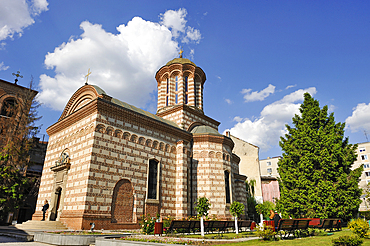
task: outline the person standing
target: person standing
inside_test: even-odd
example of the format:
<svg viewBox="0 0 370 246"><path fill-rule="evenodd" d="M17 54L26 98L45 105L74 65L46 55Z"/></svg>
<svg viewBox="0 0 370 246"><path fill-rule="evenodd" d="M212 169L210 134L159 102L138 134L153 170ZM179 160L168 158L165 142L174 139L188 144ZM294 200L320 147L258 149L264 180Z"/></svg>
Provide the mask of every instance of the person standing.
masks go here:
<svg viewBox="0 0 370 246"><path fill-rule="evenodd" d="M45 200L43 207L42 206L43 217L42 221L45 221L45 217L46 211L47 211L49 207L48 200Z"/></svg>

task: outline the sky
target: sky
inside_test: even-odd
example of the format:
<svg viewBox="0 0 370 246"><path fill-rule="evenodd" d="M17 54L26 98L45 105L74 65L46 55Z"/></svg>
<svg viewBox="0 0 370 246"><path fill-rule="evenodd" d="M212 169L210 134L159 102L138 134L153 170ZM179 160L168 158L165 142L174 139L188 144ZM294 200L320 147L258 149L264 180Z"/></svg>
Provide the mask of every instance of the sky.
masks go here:
<svg viewBox="0 0 370 246"><path fill-rule="evenodd" d="M152 113L156 113L157 93L155 74L157 70L178 55L183 48L183 56L191 60L205 72L207 78L204 89L204 111L206 115L220 122L219 133L229 131L235 136L259 147L259 159L282 155L278 140L286 133L285 124L292 125L292 117L297 114L305 92L309 92L323 106L327 105L337 121L346 123L345 135L351 143L369 142L370 135L370 1L321 1L309 0L305 1L265 0L221 1L215 0L187 1L69 0L58 1L42 0L0 0L0 79L13 82L15 78L12 74L19 71L23 77L17 83L26 87L33 78L34 88L39 91L37 99L41 104L37 114L43 118L36 123L41 126L40 138L48 139L46 129L58 120L68 100L79 87L84 86L89 68L91 72L87 83L100 86L107 94Z"/></svg>

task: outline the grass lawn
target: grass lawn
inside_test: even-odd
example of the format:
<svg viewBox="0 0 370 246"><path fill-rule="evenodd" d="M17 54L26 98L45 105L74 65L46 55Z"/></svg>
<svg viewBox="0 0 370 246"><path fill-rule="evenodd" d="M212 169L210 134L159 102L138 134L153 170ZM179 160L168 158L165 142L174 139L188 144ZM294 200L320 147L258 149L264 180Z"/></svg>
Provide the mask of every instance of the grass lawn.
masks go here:
<svg viewBox="0 0 370 246"><path fill-rule="evenodd" d="M224 245L224 242L214 243L217 244L222 243L222 246L230 245L235 246L263 245L270 246L268 245L296 246L302 245L315 246L332 246L332 239L338 238L345 235L354 235L349 229L345 228L341 231L336 231L333 235L325 236L317 236L300 238L292 239L282 239L278 241L264 241L260 239L241 242L231 242ZM205 239L233 239L238 237L241 238L252 237L256 237L255 232L243 232L238 234L232 233L216 234L218 233L205 234ZM203 238L198 234L193 234L187 235L185 234L180 237L184 239L187 238ZM370 246L370 239L364 239L362 246ZM178 237L178 233L177 235L173 235L174 237Z"/></svg>
<svg viewBox="0 0 370 246"><path fill-rule="evenodd" d="M328 236L319 236L309 237L298 239L285 239L277 241L272 241L254 240L237 243L233 243L223 244L223 246L231 245L234 246L244 246L255 245L264 245L268 246L269 245L296 246L300 245L319 246L331 246L332 244L332 239L337 238L341 236L348 235L353 235L353 234L350 230L346 229L344 229L344 230L336 232L334 232L334 235ZM363 244L361 245L364 246L370 246L370 239L365 239Z"/></svg>

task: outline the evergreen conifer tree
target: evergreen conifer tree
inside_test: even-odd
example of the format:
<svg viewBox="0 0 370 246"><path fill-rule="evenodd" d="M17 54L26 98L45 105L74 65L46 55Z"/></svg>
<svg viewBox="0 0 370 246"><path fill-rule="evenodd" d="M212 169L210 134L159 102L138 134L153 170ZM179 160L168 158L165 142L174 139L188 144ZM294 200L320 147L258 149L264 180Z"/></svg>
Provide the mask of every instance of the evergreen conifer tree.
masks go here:
<svg viewBox="0 0 370 246"><path fill-rule="evenodd" d="M346 220L352 218L357 212L360 203L361 189L359 188L358 181L362 171L362 167L351 171L351 167L357 156L355 152L357 145L349 144L348 137L344 138L344 131L345 123L335 123L333 113L329 114L327 105L321 109L318 101L313 99L309 93L304 93L304 101L300 108L301 115L295 115L293 118L293 127L286 125L288 132L285 137L281 137L280 146L283 152L283 157L278 164L278 170L280 177L280 186L281 196L277 204L279 210L284 212L283 216L290 216L294 218L306 217L313 218L341 218Z"/></svg>

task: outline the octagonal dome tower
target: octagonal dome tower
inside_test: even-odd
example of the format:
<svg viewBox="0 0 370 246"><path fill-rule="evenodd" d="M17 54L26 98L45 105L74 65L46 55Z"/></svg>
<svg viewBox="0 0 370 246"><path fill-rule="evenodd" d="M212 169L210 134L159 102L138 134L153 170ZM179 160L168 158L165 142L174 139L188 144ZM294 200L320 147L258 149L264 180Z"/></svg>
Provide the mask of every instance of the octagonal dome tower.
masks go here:
<svg viewBox="0 0 370 246"><path fill-rule="evenodd" d="M203 87L206 80L206 76L203 70L188 59L181 56L172 60L158 70L155 77L157 81L158 91L157 115L175 122L182 128L188 130L190 125L195 122L202 124L208 125L216 129L220 123L204 115L203 106Z"/></svg>

